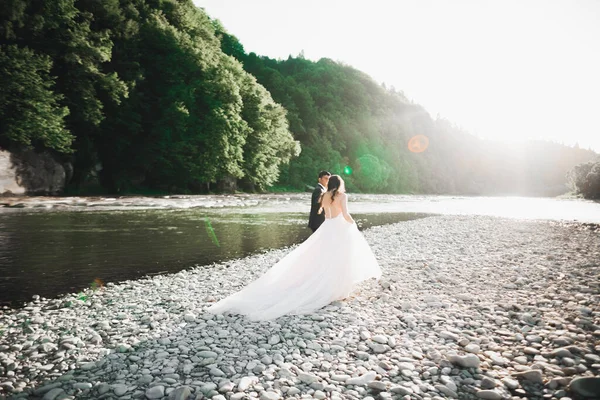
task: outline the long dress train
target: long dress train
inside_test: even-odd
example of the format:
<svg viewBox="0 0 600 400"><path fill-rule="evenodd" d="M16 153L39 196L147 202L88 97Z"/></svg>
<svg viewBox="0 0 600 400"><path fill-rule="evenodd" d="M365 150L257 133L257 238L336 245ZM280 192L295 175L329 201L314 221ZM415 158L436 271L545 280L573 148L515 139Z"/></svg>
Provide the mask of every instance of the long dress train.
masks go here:
<svg viewBox="0 0 600 400"><path fill-rule="evenodd" d="M355 224L348 223L341 214L334 218L327 219L310 237L273 266L263 275L239 291L209 307L208 311L217 314L228 312L245 315L252 320L269 320L288 314L297 315L311 313L334 301L348 297L358 283L367 279L381 277L381 270L366 240Z"/></svg>

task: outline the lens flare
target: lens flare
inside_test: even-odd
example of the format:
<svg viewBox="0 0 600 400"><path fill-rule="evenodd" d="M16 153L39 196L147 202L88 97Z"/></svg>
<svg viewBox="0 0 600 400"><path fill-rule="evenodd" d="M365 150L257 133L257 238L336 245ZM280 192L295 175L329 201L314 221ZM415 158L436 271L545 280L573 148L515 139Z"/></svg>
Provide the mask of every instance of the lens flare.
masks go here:
<svg viewBox="0 0 600 400"><path fill-rule="evenodd" d="M214 230L209 220L205 216L205 225L208 236L209 236L214 244L218 247L220 247L220 245Z"/></svg>
<svg viewBox="0 0 600 400"><path fill-rule="evenodd" d="M411 138L408 142L408 150L414 153L419 153L423 152L427 149L429 144L429 139L424 135L420 134Z"/></svg>
<svg viewBox="0 0 600 400"><path fill-rule="evenodd" d="M351 167L349 166L345 166L343 170L343 174L348 175L352 175L353 171Z"/></svg>

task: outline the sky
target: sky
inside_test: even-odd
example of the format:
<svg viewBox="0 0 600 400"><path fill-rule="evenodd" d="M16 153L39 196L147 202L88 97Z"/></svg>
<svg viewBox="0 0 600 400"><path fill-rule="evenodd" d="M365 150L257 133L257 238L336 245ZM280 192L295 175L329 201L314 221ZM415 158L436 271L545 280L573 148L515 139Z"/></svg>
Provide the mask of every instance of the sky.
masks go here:
<svg viewBox="0 0 600 400"><path fill-rule="evenodd" d="M220 20L226 29L240 40L246 51L278 59L303 53L305 58L315 60L325 57L348 64L401 91L410 99L424 106L434 118L438 115L482 138L506 141L541 139L600 151L600 0L354 0L194 0L196 5L205 9L210 16Z"/></svg>

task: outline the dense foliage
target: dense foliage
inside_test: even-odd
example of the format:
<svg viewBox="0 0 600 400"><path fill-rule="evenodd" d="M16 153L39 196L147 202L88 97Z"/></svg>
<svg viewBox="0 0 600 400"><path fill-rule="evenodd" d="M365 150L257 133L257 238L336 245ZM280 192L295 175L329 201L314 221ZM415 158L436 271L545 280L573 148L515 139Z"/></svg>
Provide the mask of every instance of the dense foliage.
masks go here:
<svg viewBox="0 0 600 400"><path fill-rule="evenodd" d="M174 192L202 192L239 187L245 190L264 190L273 187L300 190L313 183L320 168L346 174L347 186L354 191L395 193L534 194L558 194L564 191L565 173L576 164L589 161L596 155L592 152L548 143L532 143L524 147L499 146L469 135L443 119L434 119L420 106L409 101L402 93L377 84L367 75L351 67L326 59L313 62L300 56L278 61L246 52L240 42L189 0L4 0L0 5L0 147L14 151L27 147L51 153L59 160L74 165L69 190L89 190L91 185L101 185L106 191L122 193L141 189ZM409 139L420 134L429 140L429 147L419 154L408 150Z"/></svg>
<svg viewBox="0 0 600 400"><path fill-rule="evenodd" d="M503 144L482 140L465 132L442 118L433 119L422 107L411 102L401 93L377 84L365 74L351 67L326 59L315 62L300 57L275 60L252 53L246 54L243 47L235 37L225 32L217 25L223 51L242 61L244 68L255 76L287 110L291 130L302 145L302 154L283 168L280 184L289 187L303 188L304 184L314 182L317 169L328 169L341 174L348 165L354 173L345 177L351 189L369 192L404 193L409 192L433 193L557 195L567 191L565 175L575 164L593 159L596 155L593 151L544 142L531 142L523 144ZM417 135L423 135L429 139L429 147L422 153L413 153L408 150L409 139Z"/></svg>
<svg viewBox="0 0 600 400"><path fill-rule="evenodd" d="M211 20L190 1L155 0L58 0L50 2L41 0L9 0L0 7L0 146L11 149L23 145L52 149L63 156L72 152L75 171L73 186L84 184L99 171L100 182L111 191L122 191L137 185L171 191L200 191L221 180L244 179L249 186L264 189L278 178L280 165L299 153L299 146L289 131L285 111L255 79L244 70L239 62L222 52Z"/></svg>
<svg viewBox="0 0 600 400"><path fill-rule="evenodd" d="M574 191L579 194L588 199L600 199L600 161L595 162L590 162L577 165L569 172L568 176L569 184Z"/></svg>

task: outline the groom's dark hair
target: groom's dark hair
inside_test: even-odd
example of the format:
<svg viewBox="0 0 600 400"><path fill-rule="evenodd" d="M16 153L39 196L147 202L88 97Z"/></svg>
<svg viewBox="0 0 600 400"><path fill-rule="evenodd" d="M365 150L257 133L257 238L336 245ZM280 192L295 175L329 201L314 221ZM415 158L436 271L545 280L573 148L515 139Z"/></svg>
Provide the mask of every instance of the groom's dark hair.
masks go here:
<svg viewBox="0 0 600 400"><path fill-rule="evenodd" d="M323 177L324 176L331 176L331 173L327 171L323 170L321 172L320 170L318 177L319 179Z"/></svg>

